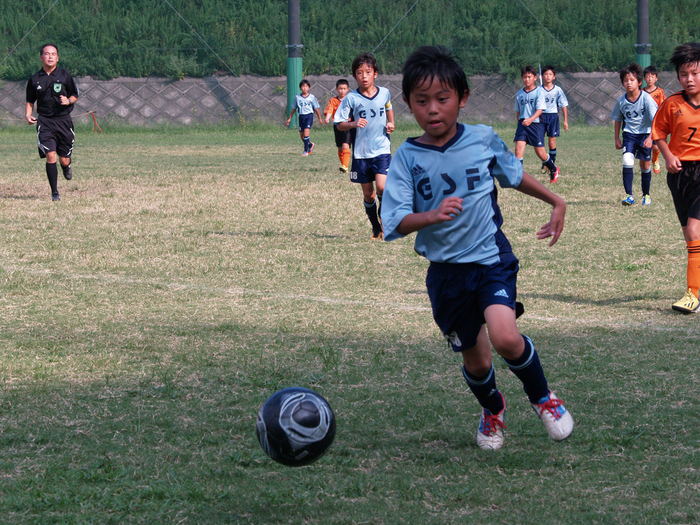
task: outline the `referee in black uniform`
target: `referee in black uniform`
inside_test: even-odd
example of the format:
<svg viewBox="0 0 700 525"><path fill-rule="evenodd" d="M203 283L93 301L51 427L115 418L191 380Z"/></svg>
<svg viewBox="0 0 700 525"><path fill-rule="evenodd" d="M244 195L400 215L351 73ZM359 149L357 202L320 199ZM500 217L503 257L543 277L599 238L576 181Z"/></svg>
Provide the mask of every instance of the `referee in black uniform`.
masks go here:
<svg viewBox="0 0 700 525"><path fill-rule="evenodd" d="M58 174L56 162L59 158L64 177L68 180L72 179L71 158L75 136L72 120L70 116L73 106L78 99L78 90L72 77L65 69L57 67L59 59L57 46L53 44L44 44L40 51L40 59L43 67L29 79L26 89L26 104L25 117L28 124L36 124L37 131L39 156L46 159L46 171L54 201L60 200L58 188ZM38 119L33 116L34 102L37 104Z"/></svg>

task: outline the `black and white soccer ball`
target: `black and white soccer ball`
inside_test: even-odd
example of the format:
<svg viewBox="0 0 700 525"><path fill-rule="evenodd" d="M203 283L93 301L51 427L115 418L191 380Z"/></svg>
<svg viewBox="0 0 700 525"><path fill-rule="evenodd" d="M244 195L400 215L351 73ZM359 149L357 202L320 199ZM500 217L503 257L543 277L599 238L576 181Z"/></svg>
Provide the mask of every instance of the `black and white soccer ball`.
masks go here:
<svg viewBox="0 0 700 525"><path fill-rule="evenodd" d="M276 392L263 403L258 412L256 427L257 436L262 448L273 460L288 466L301 466L310 464L323 455L333 442L335 435L335 416L328 402L320 395L312 390L301 387L289 387Z"/></svg>

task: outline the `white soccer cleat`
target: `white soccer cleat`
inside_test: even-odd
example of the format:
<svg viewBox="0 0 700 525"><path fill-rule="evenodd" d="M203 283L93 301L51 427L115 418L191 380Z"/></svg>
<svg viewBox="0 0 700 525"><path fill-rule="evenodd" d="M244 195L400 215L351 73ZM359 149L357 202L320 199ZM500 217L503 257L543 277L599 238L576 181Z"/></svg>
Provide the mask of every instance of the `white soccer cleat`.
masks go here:
<svg viewBox="0 0 700 525"><path fill-rule="evenodd" d="M505 416L505 398L504 400L504 408L497 414L492 414L488 409L483 409L478 429L476 435L476 442L479 447L484 450L497 450L501 448L504 442Z"/></svg>
<svg viewBox="0 0 700 525"><path fill-rule="evenodd" d="M565 408L562 400L558 398L554 393L550 391L549 395L540 399L538 403L531 405L543 423L549 435L553 440L558 441L566 439L573 432L574 422L572 416Z"/></svg>

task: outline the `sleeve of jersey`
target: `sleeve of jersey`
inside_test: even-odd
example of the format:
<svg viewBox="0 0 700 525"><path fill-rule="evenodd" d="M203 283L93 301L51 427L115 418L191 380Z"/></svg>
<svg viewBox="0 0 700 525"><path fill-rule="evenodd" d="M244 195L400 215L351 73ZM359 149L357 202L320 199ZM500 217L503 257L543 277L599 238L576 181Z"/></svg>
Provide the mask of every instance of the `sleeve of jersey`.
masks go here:
<svg viewBox="0 0 700 525"><path fill-rule="evenodd" d="M655 115L658 110L658 106L655 100L650 96L649 95L646 99L647 109L648 107L649 122L651 123Z"/></svg>
<svg viewBox="0 0 700 525"><path fill-rule="evenodd" d="M539 89L538 92L536 104L536 110L546 110L547 106L545 97L543 89Z"/></svg>
<svg viewBox="0 0 700 525"><path fill-rule="evenodd" d="M669 114L668 109L671 105L663 103L656 113L652 123L652 140L665 140L670 133L669 120Z"/></svg>
<svg viewBox="0 0 700 525"><path fill-rule="evenodd" d="M381 217L385 241L392 241L405 236L396 230L404 218L414 212L414 192L412 176L403 148L399 148L391 162L382 199Z"/></svg>
<svg viewBox="0 0 700 525"><path fill-rule="evenodd" d="M560 89L559 92L558 103L558 107L561 108L566 107L570 104L568 104L568 100L563 90Z"/></svg>
<svg viewBox="0 0 700 525"><path fill-rule="evenodd" d="M501 187L506 188L515 188L519 187L522 181L523 173L523 166L513 153L498 135L491 130L490 148L494 155L489 167L492 176L497 179Z"/></svg>
<svg viewBox="0 0 700 525"><path fill-rule="evenodd" d="M349 95L344 97L338 109L335 114L334 119L333 118L334 123L339 123L344 122L349 120L350 113L351 109L349 102Z"/></svg>
<svg viewBox="0 0 700 525"><path fill-rule="evenodd" d="M29 103L33 104L37 100L36 91L30 78L27 83L26 88L26 102Z"/></svg>
<svg viewBox="0 0 700 525"><path fill-rule="evenodd" d="M312 101L312 107L313 109L317 109L320 108L320 105L317 98L314 95Z"/></svg>
<svg viewBox="0 0 700 525"><path fill-rule="evenodd" d="M66 92L68 97L72 96L79 97L79 91L77 86L72 76L68 76L68 80Z"/></svg>
<svg viewBox="0 0 700 525"><path fill-rule="evenodd" d="M610 116L611 120L616 121L620 121L620 122L624 121L624 119L620 109L620 105L619 100L617 100L611 112Z"/></svg>

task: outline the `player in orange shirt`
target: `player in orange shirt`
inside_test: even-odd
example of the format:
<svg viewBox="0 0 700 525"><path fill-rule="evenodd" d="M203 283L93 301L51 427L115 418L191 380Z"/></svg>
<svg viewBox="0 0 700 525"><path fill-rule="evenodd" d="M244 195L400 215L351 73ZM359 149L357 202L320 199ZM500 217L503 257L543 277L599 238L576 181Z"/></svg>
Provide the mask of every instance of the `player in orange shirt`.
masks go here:
<svg viewBox="0 0 700 525"><path fill-rule="evenodd" d="M658 73L656 67L652 66L649 66L644 69L644 79L647 86L643 89L651 96L658 106L660 106L665 98L665 94L664 90L656 85L658 78ZM652 166L654 174L659 174L661 170L658 160L660 151L656 145L652 145Z"/></svg>
<svg viewBox="0 0 700 525"><path fill-rule="evenodd" d="M337 125L334 123L334 128L335 142L338 149L338 157L340 162L338 170L342 173L347 173L351 156L350 146L352 142L352 131L341 131L337 129ZM339 79L336 83L336 90L337 96L330 98L324 110L325 122L327 124L331 122L342 100L349 91L349 82L345 79Z"/></svg>
<svg viewBox="0 0 700 525"><path fill-rule="evenodd" d="M668 172L667 181L687 246L687 292L681 299L672 305L672 309L685 313L694 313L700 310L698 295L700 288L700 132L700 59L700 42L691 42L676 47L670 61L674 64L682 91L668 97L657 112L652 127L652 137L664 158ZM667 143L667 138L670 133L671 139Z"/></svg>

